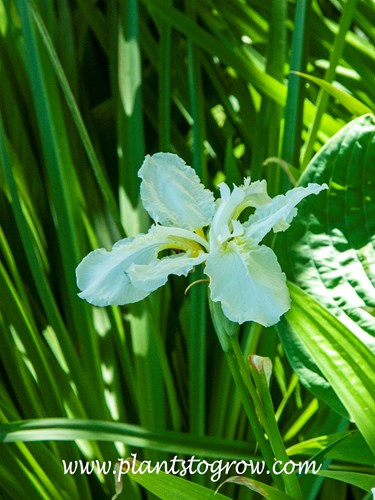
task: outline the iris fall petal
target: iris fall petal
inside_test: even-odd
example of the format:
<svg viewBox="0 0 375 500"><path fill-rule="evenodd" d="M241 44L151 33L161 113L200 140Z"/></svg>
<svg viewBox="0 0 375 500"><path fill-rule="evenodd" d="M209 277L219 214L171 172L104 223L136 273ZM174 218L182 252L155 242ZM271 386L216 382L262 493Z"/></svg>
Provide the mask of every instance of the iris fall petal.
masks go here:
<svg viewBox="0 0 375 500"><path fill-rule="evenodd" d="M275 254L271 249L265 246L251 245L244 243L239 244L233 240L227 244L226 250L221 249L209 255L206 262L206 273L210 278L211 300L220 302L224 313L230 320L241 324L247 321L255 321L264 326L269 326L276 323L279 319L290 307L290 300L285 275L281 270Z"/></svg>

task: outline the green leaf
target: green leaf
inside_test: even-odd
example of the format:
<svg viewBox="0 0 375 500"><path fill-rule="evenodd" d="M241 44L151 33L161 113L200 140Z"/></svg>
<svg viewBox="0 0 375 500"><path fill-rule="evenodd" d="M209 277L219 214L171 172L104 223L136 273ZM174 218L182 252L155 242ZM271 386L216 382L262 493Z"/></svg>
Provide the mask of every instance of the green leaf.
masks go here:
<svg viewBox="0 0 375 500"><path fill-rule="evenodd" d="M370 314L375 305L375 253L374 249L375 217L375 185L373 181L375 174L375 127L372 115L365 115L351 122L330 140L313 159L301 179L301 185L306 185L310 182L327 183L330 189L306 200L299 209L299 213L290 229L276 238L275 250L288 277L315 298L335 315L346 328L342 328L339 322L337 332L358 339L375 353L375 318ZM297 319L292 326L287 316L277 328L287 355L302 383L339 413L345 415L342 405L334 395L335 386L324 374L323 358L311 356L311 346L306 344ZM311 317L310 327L321 330L318 319ZM316 314L328 315L325 309L314 304ZM362 367L362 360L353 357L353 361ZM291 317L298 316L297 308L293 308ZM344 354L339 344L337 353ZM308 301L302 308L307 308ZM349 412L349 406L344 403Z"/></svg>
<svg viewBox="0 0 375 500"><path fill-rule="evenodd" d="M291 72L313 82L318 85L327 92L344 106L354 115L360 116L361 115L371 113L374 111L351 95L330 83L324 80L302 72L293 71Z"/></svg>
<svg viewBox="0 0 375 500"><path fill-rule="evenodd" d="M329 184L329 189L318 196L311 196L300 206L298 215L289 230L277 237L275 248L281 264L289 279L304 289L330 310L351 330L365 342L374 349L375 319L370 313L375 306L375 202L375 123L372 115L365 115L349 123L326 144L312 160L301 179L300 184L304 186L311 182Z"/></svg>
<svg viewBox="0 0 375 500"><path fill-rule="evenodd" d="M337 480L360 488L366 491L370 492L375 484L375 479L374 475L372 475L347 471L320 471L317 475Z"/></svg>
<svg viewBox="0 0 375 500"><path fill-rule="evenodd" d="M347 34L352 24L358 3L358 0L348 0L343 7L341 13L334 39L329 52L329 65L324 77L326 81L331 82L335 76L337 66L342 56L343 51L346 44ZM321 89L318 95L316 103L317 109L313 120L309 127L307 138L303 148L303 155L302 166L304 169L312 155L314 145L320 126L322 117L328 107L329 99L329 95Z"/></svg>
<svg viewBox="0 0 375 500"><path fill-rule="evenodd" d="M147 473L133 473L131 468L128 473L128 474L132 479L162 500L169 500L172 498L177 498L180 500L190 500L193 498L199 500L217 499L220 500L229 500L229 497L225 496L207 488L177 476L170 474L166 474L164 471ZM135 461L136 468L135 471L142 470L140 463Z"/></svg>
<svg viewBox="0 0 375 500"><path fill-rule="evenodd" d="M120 206L122 211L121 216L126 220L128 215L124 209L127 204L123 198L128 196L132 205L136 206L139 195L139 189L140 181L137 174L145 155L141 97L142 81L138 22L139 24L138 4L137 0L128 0L120 5L117 32L117 59L118 111L118 128L119 133L118 142L120 175L119 181Z"/></svg>
<svg viewBox="0 0 375 500"><path fill-rule="evenodd" d="M257 460L254 456L250 455L248 443L237 440L230 440L173 431L153 431L137 425L118 423L105 421L56 418L42 418L44 419L27 420L4 424L0 424L0 443L28 442L41 441L61 441L84 440L116 442L121 442L134 447L139 447L180 454L201 456L215 458L219 457L224 460L242 460L246 459Z"/></svg>
<svg viewBox="0 0 375 500"><path fill-rule="evenodd" d="M267 485L259 481L240 476L237 476L229 478L223 484L228 482L237 484L242 485L255 492L261 495L268 500L291 500L293 497L290 496L276 488Z"/></svg>
<svg viewBox="0 0 375 500"><path fill-rule="evenodd" d="M297 332L288 325L282 317L280 324L276 328L289 361L294 371L305 387L322 400L339 414L347 418L350 416L330 385L312 358L310 353L299 336Z"/></svg>
<svg viewBox="0 0 375 500"><path fill-rule="evenodd" d="M292 332L296 335L341 401L365 438L371 449L375 454L375 422L373 417L375 413L375 381L373 375L375 371L375 356L361 340L319 303L296 286L290 283L290 289L292 300L292 307L277 326L280 337L284 339Z"/></svg>
<svg viewBox="0 0 375 500"><path fill-rule="evenodd" d="M289 78L287 100L285 114L285 128L283 136L282 155L283 160L298 166L299 162L299 152L301 145L302 120L303 112L304 90L300 80L295 75L291 74ZM295 20L292 40L290 60L290 68L294 70L303 70L306 66L306 42L308 31L308 21L311 15L311 1L301 2L296 4ZM284 176L283 181L284 185L288 185Z"/></svg>
<svg viewBox="0 0 375 500"><path fill-rule="evenodd" d="M33 5L34 4L30 4L30 8L35 24L47 53L52 67L55 73L78 131L90 162L95 176L100 187L103 195L111 211L111 215L116 218L116 224L120 229L120 223L117 219L117 208L116 203L92 143L76 101L54 47L42 19L40 15ZM85 6L85 14L91 18L92 10L92 5L89 1ZM97 25L93 21L91 25L95 31L93 26Z"/></svg>
<svg viewBox="0 0 375 500"><path fill-rule="evenodd" d="M239 75L277 103L284 106L286 98L286 90L285 86L267 73L259 69L258 65L249 54L249 52L239 51L237 47L231 49L226 43L216 36L211 35L209 31L202 29L198 24L193 22L176 9L172 7L164 0L154 0L145 2L150 9L155 9L162 20L169 23L182 33L187 36L199 46L212 55L219 58L221 62L228 66L233 68ZM325 132L332 133L337 130L337 123L331 116L327 114L321 127ZM304 105L304 112L308 120L312 119L315 112L315 108L310 101L306 101Z"/></svg>
<svg viewBox="0 0 375 500"><path fill-rule="evenodd" d="M373 466L374 462L374 456L363 437L357 430L349 435L347 432L323 436L319 436L315 438L295 444L287 449L288 456L301 455L315 458L317 455L336 460L364 465Z"/></svg>

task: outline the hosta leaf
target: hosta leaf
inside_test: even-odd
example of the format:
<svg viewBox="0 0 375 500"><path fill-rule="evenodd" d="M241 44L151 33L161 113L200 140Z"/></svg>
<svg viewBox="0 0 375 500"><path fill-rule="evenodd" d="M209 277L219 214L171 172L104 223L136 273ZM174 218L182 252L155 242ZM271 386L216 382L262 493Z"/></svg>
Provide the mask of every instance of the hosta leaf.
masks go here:
<svg viewBox="0 0 375 500"><path fill-rule="evenodd" d="M338 396L365 439L375 455L375 423L374 419L375 411L375 382L374 378L375 368L375 356L362 341L325 308L295 285L290 284L290 289L293 305L277 326L277 330L283 340L291 331L297 336L325 378ZM329 405L329 398L325 398ZM319 389L323 392L325 388Z"/></svg>
<svg viewBox="0 0 375 500"><path fill-rule="evenodd" d="M289 279L307 292L329 310L374 353L375 349L375 319L373 315L375 304L375 235L375 123L372 115L364 115L351 122L330 140L312 160L303 175L300 184L305 185L310 182L327 183L330 189L314 197L310 197L302 204L291 228L277 237L275 248L282 266ZM322 374L322 368L316 361L293 329L289 329L288 335L283 335L282 340L289 359L303 384L341 414L345 414L341 404L334 395L330 384Z"/></svg>
<svg viewBox="0 0 375 500"><path fill-rule="evenodd" d="M298 376L302 383L315 395L321 399L338 413L343 416L349 418L348 413L335 393L333 389L317 365L296 331L282 318L281 322L275 327L281 340L283 347L286 352L289 361L294 371Z"/></svg>
<svg viewBox="0 0 375 500"><path fill-rule="evenodd" d="M315 298L324 308L291 286L294 305L278 327L288 358L304 384L333 408L342 413L340 405L332 390L336 393L374 451L375 443L371 437L375 431L367 410L373 406L375 390L371 381L375 370L374 351L375 320L371 313L375 305L375 254L374 250L375 218L375 125L372 115L365 115L351 122L332 138L312 160L301 180L302 185L312 182L329 184L328 192L307 200L299 210L299 214L290 230L276 239L276 250L288 277ZM329 316L326 308L340 320Z"/></svg>
<svg viewBox="0 0 375 500"><path fill-rule="evenodd" d="M299 184L305 185L309 182L328 183L329 190L307 199L301 207L294 223L288 231L277 237L276 249L283 268L290 279L317 299L327 307L350 329L363 338L365 342L374 346L371 336L375 335L375 317L371 314L375 305L375 123L372 115L364 115L348 124L326 144L310 163Z"/></svg>

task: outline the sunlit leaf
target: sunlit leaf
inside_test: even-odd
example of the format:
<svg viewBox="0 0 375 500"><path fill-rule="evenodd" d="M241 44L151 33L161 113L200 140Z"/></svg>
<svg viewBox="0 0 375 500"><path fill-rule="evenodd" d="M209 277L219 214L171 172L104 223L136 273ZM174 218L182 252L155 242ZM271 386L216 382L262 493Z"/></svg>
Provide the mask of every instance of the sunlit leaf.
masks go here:
<svg viewBox="0 0 375 500"><path fill-rule="evenodd" d="M313 82L318 85L340 102L344 106L354 115L360 116L361 115L374 112L373 110L351 95L345 92L341 89L333 85L333 84L322 79L302 72L293 71L293 73Z"/></svg>
<svg viewBox="0 0 375 500"><path fill-rule="evenodd" d="M328 390L333 389L360 430L374 454L375 452L375 422L373 417L375 413L375 381L373 375L375 371L375 356L363 342L332 314L315 300L296 286L290 283L290 290L293 303L292 307L277 326L277 330L282 340L286 338L291 331L299 340L328 383ZM293 347L289 346L287 353L293 366L293 356L299 357L293 351ZM314 390L319 393L323 392L325 388L317 386ZM325 401L329 403L329 396L325 395Z"/></svg>

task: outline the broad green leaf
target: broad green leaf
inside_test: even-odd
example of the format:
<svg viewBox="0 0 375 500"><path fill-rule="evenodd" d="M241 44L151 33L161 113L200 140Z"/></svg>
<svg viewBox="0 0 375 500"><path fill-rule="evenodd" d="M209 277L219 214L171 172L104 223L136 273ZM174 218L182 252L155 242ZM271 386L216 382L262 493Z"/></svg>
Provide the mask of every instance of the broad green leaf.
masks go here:
<svg viewBox="0 0 375 500"><path fill-rule="evenodd" d="M311 161L300 182L303 186L311 182L322 183L326 182L329 186L329 190L308 198L298 210L298 215L290 229L277 237L275 248L281 264L289 279L305 290L333 312L343 323L366 343L374 349L375 319L371 313L375 306L375 182L375 123L372 115L365 115L351 122L330 140Z"/></svg>
<svg viewBox="0 0 375 500"><path fill-rule="evenodd" d="M325 308L295 285L290 284L290 289L292 300L292 307L277 326L277 330L282 340L293 332L298 338L341 401L363 435L371 449L375 454L375 398L375 382L374 378L375 368L375 356L361 340Z"/></svg>
<svg viewBox="0 0 375 500"><path fill-rule="evenodd" d="M371 313L375 305L375 253L374 248L375 216L375 127L372 115L365 115L351 122L332 138L312 160L302 178L300 184L305 186L308 182L327 183L330 189L306 200L299 209L299 213L290 229L277 237L275 248L287 276L333 313L347 329L350 336L355 336L375 353L375 319ZM311 350L302 337L300 331L285 320L277 327L290 362L304 385L339 413L345 415L342 405L333 394L334 386L323 374L322 360L317 361L311 354Z"/></svg>
<svg viewBox="0 0 375 500"><path fill-rule="evenodd" d="M347 411L324 376L319 368L312 358L310 353L296 331L288 326L283 317L281 322L275 327L280 337L284 349L291 365L294 371L305 387L311 391L315 395L321 399L338 413L343 416L348 418L349 416Z"/></svg>

